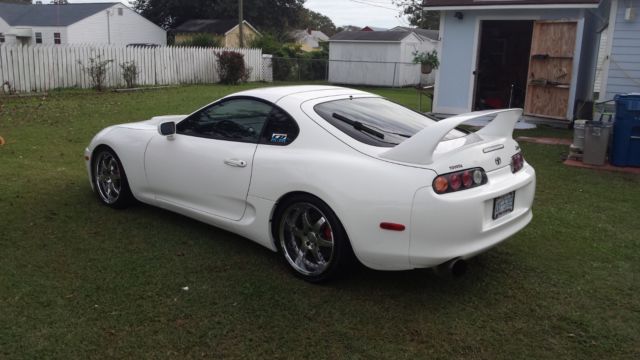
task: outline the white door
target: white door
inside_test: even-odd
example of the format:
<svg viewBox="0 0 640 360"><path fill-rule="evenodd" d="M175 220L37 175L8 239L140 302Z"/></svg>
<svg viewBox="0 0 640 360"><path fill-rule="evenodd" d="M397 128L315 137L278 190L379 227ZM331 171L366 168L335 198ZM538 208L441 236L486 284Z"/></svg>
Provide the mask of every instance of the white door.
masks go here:
<svg viewBox="0 0 640 360"><path fill-rule="evenodd" d="M244 214L251 177L253 159L262 130L272 109L271 105L250 98L232 98L216 103L193 114L177 124L177 131L173 138L157 135L150 141L145 156L145 169L150 186L157 199L175 204L179 206L234 220L240 220Z"/></svg>

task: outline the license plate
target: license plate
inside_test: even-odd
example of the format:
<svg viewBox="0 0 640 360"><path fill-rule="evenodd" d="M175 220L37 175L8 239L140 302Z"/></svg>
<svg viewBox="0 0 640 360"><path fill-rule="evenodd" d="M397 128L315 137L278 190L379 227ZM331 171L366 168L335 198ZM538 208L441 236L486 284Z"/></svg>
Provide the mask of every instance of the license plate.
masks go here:
<svg viewBox="0 0 640 360"><path fill-rule="evenodd" d="M494 199L493 215L493 219L495 220L513 211L514 205L515 195L515 191L514 191Z"/></svg>

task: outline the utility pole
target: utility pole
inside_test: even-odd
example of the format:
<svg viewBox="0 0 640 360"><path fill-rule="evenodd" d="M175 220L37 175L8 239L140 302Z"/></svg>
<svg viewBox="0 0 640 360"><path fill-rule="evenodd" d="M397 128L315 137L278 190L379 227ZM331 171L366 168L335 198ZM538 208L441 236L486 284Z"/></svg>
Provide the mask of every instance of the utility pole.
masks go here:
<svg viewBox="0 0 640 360"><path fill-rule="evenodd" d="M239 0L239 42L240 48L244 48L244 44L243 25L243 0Z"/></svg>

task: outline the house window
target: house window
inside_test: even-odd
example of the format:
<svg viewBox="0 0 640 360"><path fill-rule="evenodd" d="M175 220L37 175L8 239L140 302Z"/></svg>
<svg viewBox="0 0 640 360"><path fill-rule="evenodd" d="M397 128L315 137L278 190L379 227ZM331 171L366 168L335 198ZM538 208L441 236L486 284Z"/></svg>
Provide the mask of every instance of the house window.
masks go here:
<svg viewBox="0 0 640 360"><path fill-rule="evenodd" d="M0 43L4 43L5 41L5 37L3 33L0 33Z"/></svg>
<svg viewBox="0 0 640 360"><path fill-rule="evenodd" d="M55 34L54 32L54 44L61 44L61 33L56 32Z"/></svg>
<svg viewBox="0 0 640 360"><path fill-rule="evenodd" d="M42 44L42 33L40 32L36 32L35 35L35 40L36 44Z"/></svg>
<svg viewBox="0 0 640 360"><path fill-rule="evenodd" d="M123 8L118 8L118 16L123 16Z"/></svg>

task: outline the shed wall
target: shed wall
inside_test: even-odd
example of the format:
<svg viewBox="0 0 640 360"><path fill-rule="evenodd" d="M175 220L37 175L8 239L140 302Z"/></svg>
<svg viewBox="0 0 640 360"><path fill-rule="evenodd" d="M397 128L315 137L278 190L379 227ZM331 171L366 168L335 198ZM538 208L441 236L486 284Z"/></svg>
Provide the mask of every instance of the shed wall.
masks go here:
<svg viewBox="0 0 640 360"><path fill-rule="evenodd" d="M329 82L340 84L352 84L382 86L393 86L397 68L395 63L400 62L402 51L400 43L347 42L331 42L329 54Z"/></svg>
<svg viewBox="0 0 640 360"><path fill-rule="evenodd" d="M420 41L417 37L410 35L401 42L330 42L329 82L341 84L385 86L408 86L420 83L433 83L435 76L435 72L421 80L420 65L413 64L414 52L432 51L437 48L437 42L427 41Z"/></svg>
<svg viewBox="0 0 640 360"><path fill-rule="evenodd" d="M479 20L579 20L584 17L582 9L523 9L521 10L485 10L463 11L464 18L460 20L454 17L454 11L443 11L441 17L441 64L435 92L434 111L444 113L463 113L471 110L474 84L473 74L478 43ZM580 33L577 39L581 39Z"/></svg>

